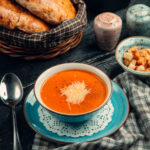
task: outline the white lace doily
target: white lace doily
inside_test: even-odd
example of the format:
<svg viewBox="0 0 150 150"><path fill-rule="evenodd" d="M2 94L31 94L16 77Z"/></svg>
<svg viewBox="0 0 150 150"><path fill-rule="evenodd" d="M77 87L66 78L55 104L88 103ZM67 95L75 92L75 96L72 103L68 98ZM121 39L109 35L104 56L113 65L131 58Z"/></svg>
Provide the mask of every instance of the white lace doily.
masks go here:
<svg viewBox="0 0 150 150"><path fill-rule="evenodd" d="M61 136L76 137L85 136L89 136L102 130L107 126L110 121L111 121L114 109L112 104L110 100L103 108L98 111L98 113L89 120L83 123L67 123L63 122L56 118L52 115L44 108L41 106L39 106L38 111L38 112L40 119L41 122L41 124L42 122L46 129Z"/></svg>

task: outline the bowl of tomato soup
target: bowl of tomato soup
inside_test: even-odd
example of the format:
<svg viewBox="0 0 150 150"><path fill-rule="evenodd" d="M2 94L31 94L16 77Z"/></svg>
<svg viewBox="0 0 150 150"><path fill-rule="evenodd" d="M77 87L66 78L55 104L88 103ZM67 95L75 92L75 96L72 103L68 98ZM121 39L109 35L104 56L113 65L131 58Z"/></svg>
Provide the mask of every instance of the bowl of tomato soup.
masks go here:
<svg viewBox="0 0 150 150"><path fill-rule="evenodd" d="M56 117L63 121L68 122L76 122L85 121L89 119L96 114L99 109L100 109L109 101L112 94L112 85L111 81L107 75L101 70L93 66L87 64L79 63L66 63L64 64L57 65L48 69L41 74L37 79L34 88L35 97L40 104L52 114Z"/></svg>

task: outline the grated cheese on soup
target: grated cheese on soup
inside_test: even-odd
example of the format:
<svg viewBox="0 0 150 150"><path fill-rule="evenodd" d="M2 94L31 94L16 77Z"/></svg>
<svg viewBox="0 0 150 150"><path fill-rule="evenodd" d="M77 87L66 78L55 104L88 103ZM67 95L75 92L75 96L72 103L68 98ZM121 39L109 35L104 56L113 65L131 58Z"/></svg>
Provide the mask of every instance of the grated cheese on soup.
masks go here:
<svg viewBox="0 0 150 150"><path fill-rule="evenodd" d="M90 89L86 89L86 85L84 81L80 82L81 81L74 81L76 82L72 82L72 84L69 84L71 85L65 87L60 90L63 96L64 94L66 97L66 101L73 104L79 104L83 102L85 97L86 97L86 95L90 93Z"/></svg>

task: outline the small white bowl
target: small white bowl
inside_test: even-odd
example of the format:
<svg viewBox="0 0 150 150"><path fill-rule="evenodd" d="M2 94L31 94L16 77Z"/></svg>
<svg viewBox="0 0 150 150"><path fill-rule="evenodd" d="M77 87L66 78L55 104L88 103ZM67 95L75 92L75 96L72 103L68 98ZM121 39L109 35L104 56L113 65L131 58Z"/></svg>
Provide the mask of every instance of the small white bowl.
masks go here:
<svg viewBox="0 0 150 150"><path fill-rule="evenodd" d="M112 94L112 83L110 79L104 72L97 68L93 66L81 63L67 63L63 64L57 65L48 69L40 75L36 81L34 88L34 90L35 96L38 102L51 113L61 120L67 122L77 122L84 121L89 119L101 108L109 101ZM81 114L66 114L58 112L55 111L46 106L43 102L40 94L41 88L45 80L51 76L59 72L66 70L71 70L69 69L74 69L85 70L93 73L97 75L102 78L105 82L108 88L108 94L103 104L101 105L97 108L89 112Z"/></svg>

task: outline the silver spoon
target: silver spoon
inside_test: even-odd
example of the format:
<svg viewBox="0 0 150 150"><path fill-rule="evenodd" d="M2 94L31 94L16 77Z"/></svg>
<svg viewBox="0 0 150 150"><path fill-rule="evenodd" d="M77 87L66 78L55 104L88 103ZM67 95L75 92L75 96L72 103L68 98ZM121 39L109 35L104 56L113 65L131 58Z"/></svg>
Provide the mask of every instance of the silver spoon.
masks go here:
<svg viewBox="0 0 150 150"><path fill-rule="evenodd" d="M0 86L0 95L1 99L4 103L12 108L13 127L13 150L22 150L22 147L20 141L17 127L16 116L15 107L21 100L23 96L23 88L21 82L17 76L15 74L11 73L8 73L4 75L1 81Z"/></svg>

